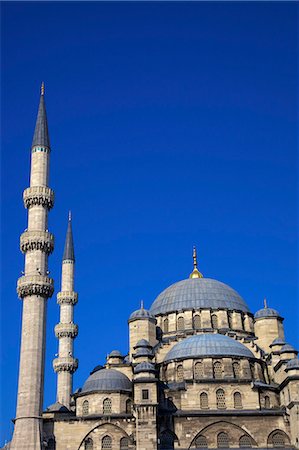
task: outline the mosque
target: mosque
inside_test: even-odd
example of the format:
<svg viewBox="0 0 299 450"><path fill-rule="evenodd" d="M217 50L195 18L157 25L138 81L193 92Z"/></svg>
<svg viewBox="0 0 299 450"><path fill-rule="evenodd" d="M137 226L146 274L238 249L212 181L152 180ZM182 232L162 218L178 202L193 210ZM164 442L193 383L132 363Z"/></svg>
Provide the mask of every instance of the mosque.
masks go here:
<svg viewBox="0 0 299 450"><path fill-rule="evenodd" d="M42 85L36 125L32 142L30 184L23 194L24 204L28 211L28 225L20 240L20 247L25 256L25 269L17 284L17 292L22 302L22 325L17 406L11 450L146 450L236 448L299 448L299 362L296 349L285 340L283 320L280 313L266 305L254 314L240 295L232 288L220 281L204 277L198 269L196 248L193 253L193 269L189 277L166 288L153 302L149 311L143 305L128 318L129 348L125 356L115 349L108 355L105 366L94 367L80 390L73 391L72 379L79 363L74 354L73 343L79 331L74 321L74 309L79 297L74 288L75 256L71 221L69 217L62 267L61 290L56 296L61 318L54 331L59 343L57 357L52 363L57 376L57 397L55 403L43 410L46 311L48 298L53 295L54 285L48 270L48 257L54 249L54 237L48 229L48 214L54 204L54 194L49 185L49 160L51 151L45 104L44 86Z"/></svg>

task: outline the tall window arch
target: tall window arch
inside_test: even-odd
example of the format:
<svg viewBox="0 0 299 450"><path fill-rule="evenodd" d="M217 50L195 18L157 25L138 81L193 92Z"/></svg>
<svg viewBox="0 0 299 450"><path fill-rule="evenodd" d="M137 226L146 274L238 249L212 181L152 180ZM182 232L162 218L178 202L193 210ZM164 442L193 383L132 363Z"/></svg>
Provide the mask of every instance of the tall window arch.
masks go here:
<svg viewBox="0 0 299 450"><path fill-rule="evenodd" d="M169 322L168 318L165 318L163 322L163 329L164 333L168 333L169 331Z"/></svg>
<svg viewBox="0 0 299 450"><path fill-rule="evenodd" d="M240 378L241 372L240 363L236 361L234 361L232 367L233 365L233 370L234 378Z"/></svg>
<svg viewBox="0 0 299 450"><path fill-rule="evenodd" d="M124 437L120 439L120 450L128 450L129 448L129 439L126 437Z"/></svg>
<svg viewBox="0 0 299 450"><path fill-rule="evenodd" d="M233 327L233 314L232 312L228 312L228 324L230 329L234 328Z"/></svg>
<svg viewBox="0 0 299 450"><path fill-rule="evenodd" d="M264 398L264 403L265 409L270 409L271 407L270 398L267 394Z"/></svg>
<svg viewBox="0 0 299 450"><path fill-rule="evenodd" d="M112 438L109 436L107 435L103 437L101 442L101 446L102 450L112 449Z"/></svg>
<svg viewBox="0 0 299 450"><path fill-rule="evenodd" d="M220 432L217 436L217 447L220 448L229 448L229 441L228 434L224 432Z"/></svg>
<svg viewBox="0 0 299 450"><path fill-rule="evenodd" d="M207 440L205 436L201 435L197 437L195 441L195 447L198 448L207 448L208 446Z"/></svg>
<svg viewBox="0 0 299 450"><path fill-rule="evenodd" d="M89 402L86 400L84 400L82 404L82 415L88 415L89 413Z"/></svg>
<svg viewBox="0 0 299 450"><path fill-rule="evenodd" d="M84 442L84 450L93 450L93 440L91 438L87 438Z"/></svg>
<svg viewBox="0 0 299 450"><path fill-rule="evenodd" d="M131 399L127 399L126 404L126 412L127 414L131 414L132 412L132 401Z"/></svg>
<svg viewBox="0 0 299 450"><path fill-rule="evenodd" d="M235 392L233 396L234 404L234 408L237 409L241 408L243 407L242 402L242 397L240 392Z"/></svg>
<svg viewBox="0 0 299 450"><path fill-rule="evenodd" d="M195 316L194 314L193 321L193 327L196 331L197 330L201 329L201 318L197 313Z"/></svg>
<svg viewBox="0 0 299 450"><path fill-rule="evenodd" d="M212 314L211 317L212 328L217 329L218 327L218 319L216 314Z"/></svg>
<svg viewBox="0 0 299 450"><path fill-rule="evenodd" d="M184 380L184 372L183 365L178 365L177 368L177 381L179 382L183 382Z"/></svg>
<svg viewBox="0 0 299 450"><path fill-rule="evenodd" d="M218 409L222 409L226 408L226 404L225 393L223 389L218 389L216 392L216 401L217 407Z"/></svg>
<svg viewBox="0 0 299 450"><path fill-rule="evenodd" d="M274 433L273 434L271 438L272 444L274 448L285 448L285 438L284 434L278 431Z"/></svg>
<svg viewBox="0 0 299 450"><path fill-rule="evenodd" d="M242 448L250 448L252 447L252 443L250 437L245 435L244 435L240 437L239 442L239 447Z"/></svg>
<svg viewBox="0 0 299 450"><path fill-rule="evenodd" d="M223 377L223 369L222 362L218 361L215 361L213 365L213 372L214 378L219 379Z"/></svg>
<svg viewBox="0 0 299 450"><path fill-rule="evenodd" d="M204 375L204 371L203 362L201 361L199 361L195 363L194 368L194 378L197 380L202 379Z"/></svg>
<svg viewBox="0 0 299 450"><path fill-rule="evenodd" d="M181 331L185 329L184 324L184 317L180 316L179 318L178 316L177 323L177 330Z"/></svg>
<svg viewBox="0 0 299 450"><path fill-rule="evenodd" d="M200 408L203 409L207 409L209 407L208 398L208 394L206 392L202 392L200 395Z"/></svg>
<svg viewBox="0 0 299 450"><path fill-rule="evenodd" d="M112 402L111 398L105 398L103 402L103 414L110 414L112 411Z"/></svg>

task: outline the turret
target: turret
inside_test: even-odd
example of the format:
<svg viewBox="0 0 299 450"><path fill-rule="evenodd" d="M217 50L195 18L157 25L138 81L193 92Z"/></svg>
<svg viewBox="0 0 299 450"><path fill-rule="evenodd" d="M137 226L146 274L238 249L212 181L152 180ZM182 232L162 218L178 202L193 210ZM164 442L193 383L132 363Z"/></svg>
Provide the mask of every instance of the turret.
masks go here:
<svg viewBox="0 0 299 450"><path fill-rule="evenodd" d="M46 336L46 317L47 299L52 296L54 288L54 281L49 277L48 264L48 257L54 247L54 237L48 230L48 212L53 207L54 199L54 192L48 187L49 177L50 144L44 95L44 84L42 84L37 118L31 150L31 160L30 187L25 190L23 196L25 206L28 210L28 223L27 230L21 235L20 244L21 251L25 254L25 266L24 275L18 279L17 290L19 296L23 301L21 342L17 409L14 432L11 449L16 450L40 450L42 446L41 440L42 434L42 422L41 417L43 402L44 367Z"/></svg>
<svg viewBox="0 0 299 450"><path fill-rule="evenodd" d="M156 336L156 324L157 322L155 318L149 311L145 309L142 300L140 309L133 312L130 316L128 321L129 327L130 354L130 358L134 352L134 348L139 340L145 339L149 342L152 347L158 342Z"/></svg>
<svg viewBox="0 0 299 450"><path fill-rule="evenodd" d="M53 364L54 369L57 374L57 402L69 408L73 385L73 373L77 370L78 364L78 360L73 355L73 342L78 333L78 326L73 322L74 312L74 306L78 300L78 295L74 290L74 276L75 260L72 227L71 214L69 214L68 224L62 264L61 290L57 296L57 301L60 306L60 321L55 328L55 334L59 341L58 358L54 359Z"/></svg>
<svg viewBox="0 0 299 450"><path fill-rule="evenodd" d="M283 319L278 312L274 309L268 307L266 299L264 301L264 308L257 311L254 317L254 332L258 339L257 344L266 352L270 352L273 340L277 338L284 339Z"/></svg>

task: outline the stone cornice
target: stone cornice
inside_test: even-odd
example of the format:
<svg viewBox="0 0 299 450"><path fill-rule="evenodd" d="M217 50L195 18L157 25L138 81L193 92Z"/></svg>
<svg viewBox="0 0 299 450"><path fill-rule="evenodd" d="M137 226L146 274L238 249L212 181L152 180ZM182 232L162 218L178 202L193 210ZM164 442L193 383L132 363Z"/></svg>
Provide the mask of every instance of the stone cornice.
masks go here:
<svg viewBox="0 0 299 450"><path fill-rule="evenodd" d="M73 373L77 370L78 366L78 359L71 357L59 357L53 360L53 367L55 372L60 372L65 371Z"/></svg>
<svg viewBox="0 0 299 450"><path fill-rule="evenodd" d="M54 206L54 191L48 187L44 186L34 186L28 188L24 191L23 196L24 205L27 209L35 205L41 205L45 207L49 210Z"/></svg>
<svg viewBox="0 0 299 450"><path fill-rule="evenodd" d="M20 240L20 248L23 253L26 253L27 251L40 250L48 254L52 253L54 249L54 234L44 231L31 231L27 230L21 235Z"/></svg>
<svg viewBox="0 0 299 450"><path fill-rule="evenodd" d="M54 280L46 276L40 275L24 275L18 279L17 286L17 292L19 297L22 298L32 295L36 295L41 296L47 298L52 296L54 291Z"/></svg>
<svg viewBox="0 0 299 450"><path fill-rule="evenodd" d="M66 337L75 338L78 334L78 325L77 325L73 323L58 323L55 327L55 335L57 338L61 338Z"/></svg>
<svg viewBox="0 0 299 450"><path fill-rule="evenodd" d="M75 305L78 301L78 295L76 292L72 291L62 291L57 294L57 302L60 306L62 304L66 304Z"/></svg>

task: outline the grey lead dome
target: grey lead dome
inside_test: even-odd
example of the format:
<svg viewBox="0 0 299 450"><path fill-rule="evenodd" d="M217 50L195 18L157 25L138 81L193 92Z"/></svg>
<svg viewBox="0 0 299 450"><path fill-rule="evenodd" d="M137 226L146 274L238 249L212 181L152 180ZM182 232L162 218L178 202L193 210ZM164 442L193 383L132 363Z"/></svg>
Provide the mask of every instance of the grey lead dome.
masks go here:
<svg viewBox="0 0 299 450"><path fill-rule="evenodd" d="M196 278L183 280L172 285L163 291L156 299L150 308L150 312L154 315L164 314L176 311L195 309L219 309L236 310L245 312L249 312L248 306L239 294L233 289L227 285L214 279L204 278Z"/></svg>
<svg viewBox="0 0 299 450"><path fill-rule="evenodd" d="M239 342L227 336L218 334L204 334L202 335L197 335L183 340L174 346L167 354L164 360L165 362L177 359L188 359L200 357L217 356L217 357L224 356L231 356L251 358L254 357L251 351L245 346Z"/></svg>
<svg viewBox="0 0 299 450"><path fill-rule="evenodd" d="M84 384L81 392L84 393L95 391L117 392L122 391L132 391L132 386L131 382L127 376L120 372L116 370L112 369L100 369L89 376Z"/></svg>

